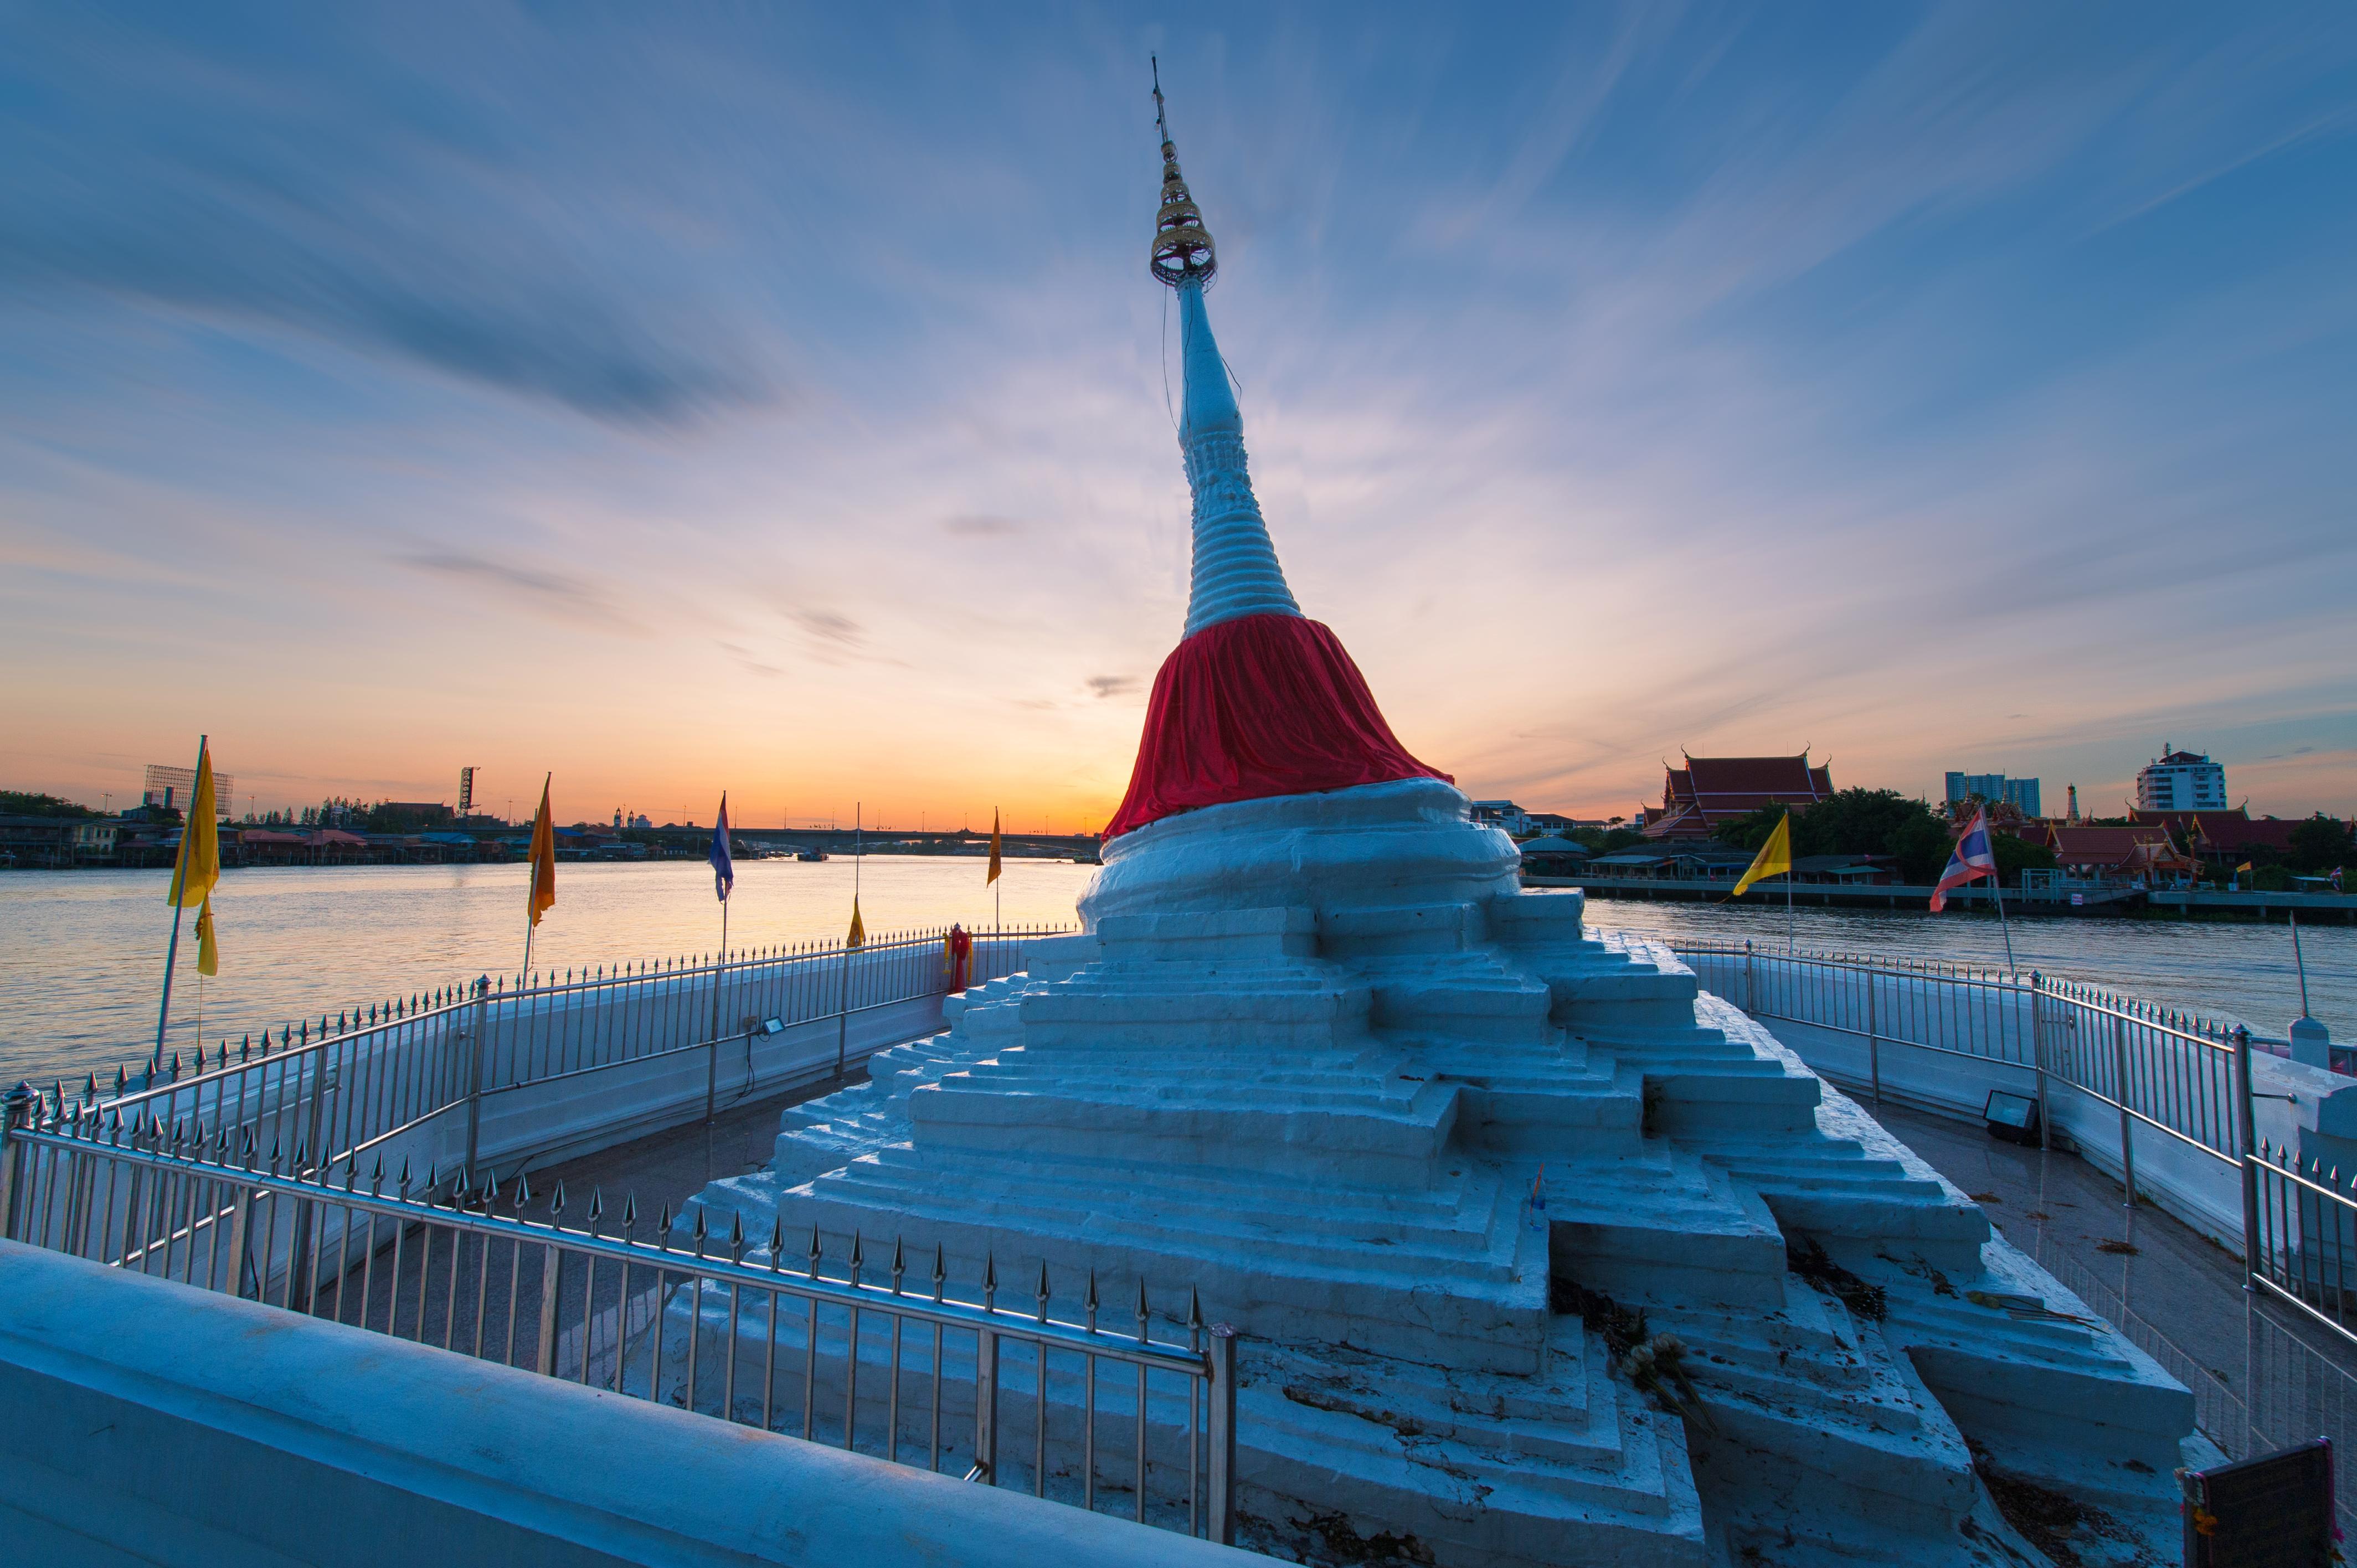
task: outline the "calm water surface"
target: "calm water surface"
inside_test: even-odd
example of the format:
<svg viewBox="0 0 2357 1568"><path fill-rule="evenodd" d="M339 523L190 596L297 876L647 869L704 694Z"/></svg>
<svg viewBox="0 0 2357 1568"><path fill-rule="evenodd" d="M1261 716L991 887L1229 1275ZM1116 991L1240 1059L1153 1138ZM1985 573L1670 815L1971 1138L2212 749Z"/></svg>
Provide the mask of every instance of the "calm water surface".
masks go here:
<svg viewBox="0 0 2357 1568"><path fill-rule="evenodd" d="M515 968L522 951L524 869L521 865L393 868L261 868L228 871L216 897L223 972L199 984L188 930L172 1009L174 1046L206 1041ZM162 903L167 871L0 874L0 1081L72 1078L144 1056L152 1038L171 911ZM2235 1021L2277 1037L2299 1006L2291 945L2285 927L2051 919L2016 921L2014 945L2019 964ZM560 865L558 903L539 928L534 964L576 967L708 952L719 945L718 910L703 862ZM818 865L782 860L742 861L730 916L731 946L839 939L847 922L855 866L841 858ZM872 934L948 923L987 928L993 905L975 858L868 856L860 869L862 914ZM1793 923L1800 946L2002 965L2004 951L1996 920L1974 915L1802 910ZM1597 899L1590 922L1677 938L1784 943L1781 912L1706 905ZM2304 931L2312 1011L2342 1039L2357 1027L2357 928L2321 927ZM1057 862L1007 861L1002 885L1007 923L1068 923L1094 868Z"/></svg>

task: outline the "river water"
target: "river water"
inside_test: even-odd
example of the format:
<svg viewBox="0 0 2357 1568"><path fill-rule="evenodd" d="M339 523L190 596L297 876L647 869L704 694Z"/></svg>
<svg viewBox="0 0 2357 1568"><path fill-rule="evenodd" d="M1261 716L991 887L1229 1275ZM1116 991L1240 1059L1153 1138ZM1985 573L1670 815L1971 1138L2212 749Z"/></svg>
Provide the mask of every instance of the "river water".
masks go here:
<svg viewBox="0 0 2357 1568"><path fill-rule="evenodd" d="M186 1050L201 1036L209 1042L517 967L522 956L525 867L509 865L436 867L255 868L227 871L215 897L221 973L199 982L190 917L174 993L172 1045ZM164 903L165 870L0 873L0 1082L71 1079L144 1058L152 1043L171 913ZM2252 1026L2255 1033L2279 1037L2300 1004L2291 944L2285 927L2050 918L2016 920L2012 938L2018 964ZM986 929L995 915L981 861L970 858L869 856L863 862L741 861L730 909L730 947L840 940L848 919L856 870L866 929L874 935L956 922ZM701 862L560 865L557 901L535 936L534 966L577 967L711 952L720 940L710 869ZM1996 921L1976 915L1801 909L1792 923L1799 947L2003 965L2005 952ZM1785 943L1784 914L1768 908L1597 899L1589 922L1680 939ZM2312 1011L2342 1039L2357 1027L2357 928L2324 927L2303 931ZM1060 862L1009 860L1000 885L1006 924L1066 924L1094 868Z"/></svg>

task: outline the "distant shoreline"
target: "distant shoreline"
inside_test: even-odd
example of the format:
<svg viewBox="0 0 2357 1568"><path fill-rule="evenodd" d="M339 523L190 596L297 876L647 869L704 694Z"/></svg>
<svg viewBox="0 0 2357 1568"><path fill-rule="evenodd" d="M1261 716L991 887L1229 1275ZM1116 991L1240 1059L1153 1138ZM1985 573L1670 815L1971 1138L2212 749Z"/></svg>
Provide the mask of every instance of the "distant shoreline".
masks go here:
<svg viewBox="0 0 2357 1568"><path fill-rule="evenodd" d="M2029 918L2091 918L2179 924L2281 922L2290 911L2299 914L2303 924L2357 924L2357 896L2247 891L2108 889L2084 890L2080 905L2050 896L2028 897L2017 891L2007 894L2006 913ZM1731 884L1683 879L1609 878L1524 875L1526 886L1579 888L1597 899L1646 902L1737 903L1752 908L1770 908L1787 901L1781 882L1758 884L1738 899L1730 898ZM1859 887L1801 882L1791 890L1795 906L1863 913L1921 913L1928 907L1931 886L1891 884ZM1996 904L1985 888L1970 886L1950 890L1948 902L1959 911L1994 915Z"/></svg>

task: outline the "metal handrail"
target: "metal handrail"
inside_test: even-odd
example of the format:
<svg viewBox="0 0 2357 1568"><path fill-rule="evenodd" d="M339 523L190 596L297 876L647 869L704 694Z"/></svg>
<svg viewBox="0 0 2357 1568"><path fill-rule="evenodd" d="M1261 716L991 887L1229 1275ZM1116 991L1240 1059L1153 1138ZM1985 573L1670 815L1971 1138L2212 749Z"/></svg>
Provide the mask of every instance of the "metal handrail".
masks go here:
<svg viewBox="0 0 2357 1568"><path fill-rule="evenodd" d="M1743 944L1668 940L1657 944L1686 961L1740 961L1743 1010L1759 1016L1810 1025L1867 1040L1869 1092L1882 1098L1880 1051L1886 1044L1990 1062L2029 1074L2040 1102L2041 1136L2049 1130L2047 1084L2057 1080L2120 1113L2124 1155L2133 1192L2132 1123L2141 1123L2227 1164L2239 1162L2244 1147L2235 1129L2240 1034L2183 1013L2041 975L1878 955L1808 951L1783 953ZM1804 992L1795 982L1794 970L1858 976L1858 991ZM1972 1000L1961 1009L1923 988L1966 992Z"/></svg>
<svg viewBox="0 0 2357 1568"><path fill-rule="evenodd" d="M2162 1133L2237 1170L2242 1187L2244 1267L2249 1288L2331 1331L2341 1342L2357 1345L2357 1183L2311 1159L2304 1173L2290 1154L2256 1138L2249 1032L2084 984L1996 972L1962 972L1942 964L1870 955L1782 954L1731 944L1661 941L1656 944L1682 960L1741 959L1745 1012L1867 1037L1872 1090L1880 1098L1879 1046L1890 1044L1978 1059L2035 1074L2042 1142L2051 1127L2045 1108L2050 1079L2117 1111L2125 1202L2136 1202L2135 1126ZM1965 985L2004 994L2017 1021L2026 1004L2031 1049L2027 1058L1997 1049L1964 1049L1893 1032L1877 1008L1875 978L1921 984ZM1758 965L1842 970L1867 976L1865 1032L1830 1016L1780 1014L1759 995Z"/></svg>
<svg viewBox="0 0 2357 1568"><path fill-rule="evenodd" d="M800 1435L815 1441L840 1412L840 1447L861 1450L861 1380L875 1361L888 1382L881 1457L903 1463L905 1385L918 1377L931 1395L922 1464L935 1470L962 1445L942 1425L945 1388L973 1400L968 1478L1000 1485L1013 1473L1001 1460L1010 1414L1030 1406L1030 1486L1049 1497L1050 1423L1077 1424L1083 1507L1097 1508L1104 1435L1127 1400L1132 1514L1146 1523L1152 1471L1173 1468L1169 1451L1183 1427L1186 1531L1234 1539L1235 1337L1230 1326L1207 1323L1189 1291L1185 1344L1157 1339L1145 1283L1139 1280L1132 1334L1102 1327L1096 1275L1089 1273L1081 1322L1049 1316L1049 1269L1041 1262L1028 1311L1002 1308L995 1259L985 1259L978 1303L949 1296L947 1264L936 1248L927 1296L907 1293L905 1251L896 1240L884 1281L871 1281L860 1237L831 1278L819 1232L791 1273L780 1228L750 1251L738 1217L717 1258L700 1208L686 1251L666 1208L648 1241L638 1240L635 1204L624 1208L619 1237L602 1234L603 1197L592 1196L585 1230L565 1229L565 1190L555 1186L543 1223L525 1218L532 1193L519 1176L500 1213L498 1183L439 1193L434 1172L414 1197L406 1170L387 1197L381 1168L363 1184L357 1161L345 1162L340 1183L232 1157L225 1141L174 1139L158 1122L106 1125L72 1109L37 1122L35 1101L20 1088L0 1121L0 1236L476 1356L780 1432L780 1349L801 1362ZM759 1354L759 1416L738 1383ZM1181 1394L1155 1393L1154 1376L1185 1380ZM578 1354L560 1353L569 1317ZM1057 1359L1078 1362L1077 1391ZM1118 1383L1102 1375L1108 1363L1131 1374ZM686 1339L665 1359L665 1333ZM718 1358L717 1370L698 1372L705 1352ZM594 1341L608 1317L606 1359ZM825 1349L840 1321L840 1356ZM798 1339L780 1339L796 1312ZM717 1347L708 1316L726 1324Z"/></svg>
<svg viewBox="0 0 2357 1568"><path fill-rule="evenodd" d="M101 1096L94 1076L85 1081L83 1101L131 1122L156 1116L174 1125L250 1126L263 1150L300 1148L323 1165L492 1092L741 1036L754 1019L776 1016L801 1025L850 1015L945 992L949 976L933 961L947 928L883 936L855 948L840 942L749 950L719 961L640 963L583 976L479 979L461 993L449 988L321 1019L316 1037L308 1021L281 1027L275 1051L266 1030L257 1051L250 1036L232 1055L225 1039L210 1069L201 1055L186 1074L176 1052L167 1075L117 1073L117 1093ZM981 983L1019 965L1027 943L1069 928L1028 926L976 932L969 984ZM838 1041L838 1072L844 1067L848 1036Z"/></svg>

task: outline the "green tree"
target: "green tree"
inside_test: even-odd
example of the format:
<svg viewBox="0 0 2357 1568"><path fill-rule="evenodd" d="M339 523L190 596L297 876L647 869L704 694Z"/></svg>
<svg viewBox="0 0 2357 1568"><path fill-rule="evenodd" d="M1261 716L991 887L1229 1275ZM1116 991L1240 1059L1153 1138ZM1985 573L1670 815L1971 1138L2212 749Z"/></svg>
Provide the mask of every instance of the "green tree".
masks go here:
<svg viewBox="0 0 2357 1568"><path fill-rule="evenodd" d="M49 794L0 789L0 815L83 819L99 818L102 813L72 801Z"/></svg>
<svg viewBox="0 0 2357 1568"><path fill-rule="evenodd" d="M1924 830L1944 834L1941 821L1924 803L1891 790L1852 788L1796 811L1792 831L1795 855L1837 854L1900 855L1902 844L1923 839ZM1787 811L1784 805L1770 805L1722 826L1716 836L1722 843L1756 852Z"/></svg>
<svg viewBox="0 0 2357 1568"><path fill-rule="evenodd" d="M1855 788L1839 791L1793 815L1792 844L1794 855L1848 854L1892 857L1900 878L1910 885L1934 883L1952 855L1955 833L1948 822L1923 802L1892 790ZM1774 804L1723 825L1716 836L1721 843L1756 853L1785 814L1786 807ZM2051 851L2001 833L1991 834L2001 875L2008 886L2018 886L2021 869L2055 865Z"/></svg>
<svg viewBox="0 0 2357 1568"><path fill-rule="evenodd" d="M1993 833L1992 844L2003 882L2008 886L2020 886L2020 873L2026 869L2051 869L2060 865L2053 850L2043 844L2033 843L2007 833Z"/></svg>
<svg viewBox="0 0 2357 1568"><path fill-rule="evenodd" d="M1953 841L1946 824L1927 810L1920 818L1910 819L1894 832L1890 853L1896 856L1898 875L1906 884L1922 886L1935 882L1951 856ZM2002 843L2014 842L2001 837L1997 852L2002 865L2005 852Z"/></svg>
<svg viewBox="0 0 2357 1568"><path fill-rule="evenodd" d="M2295 828L2288 836L2288 863L2293 869L2308 875L2323 875L2357 858L2357 834L2353 836L2349 824L2319 812Z"/></svg>

